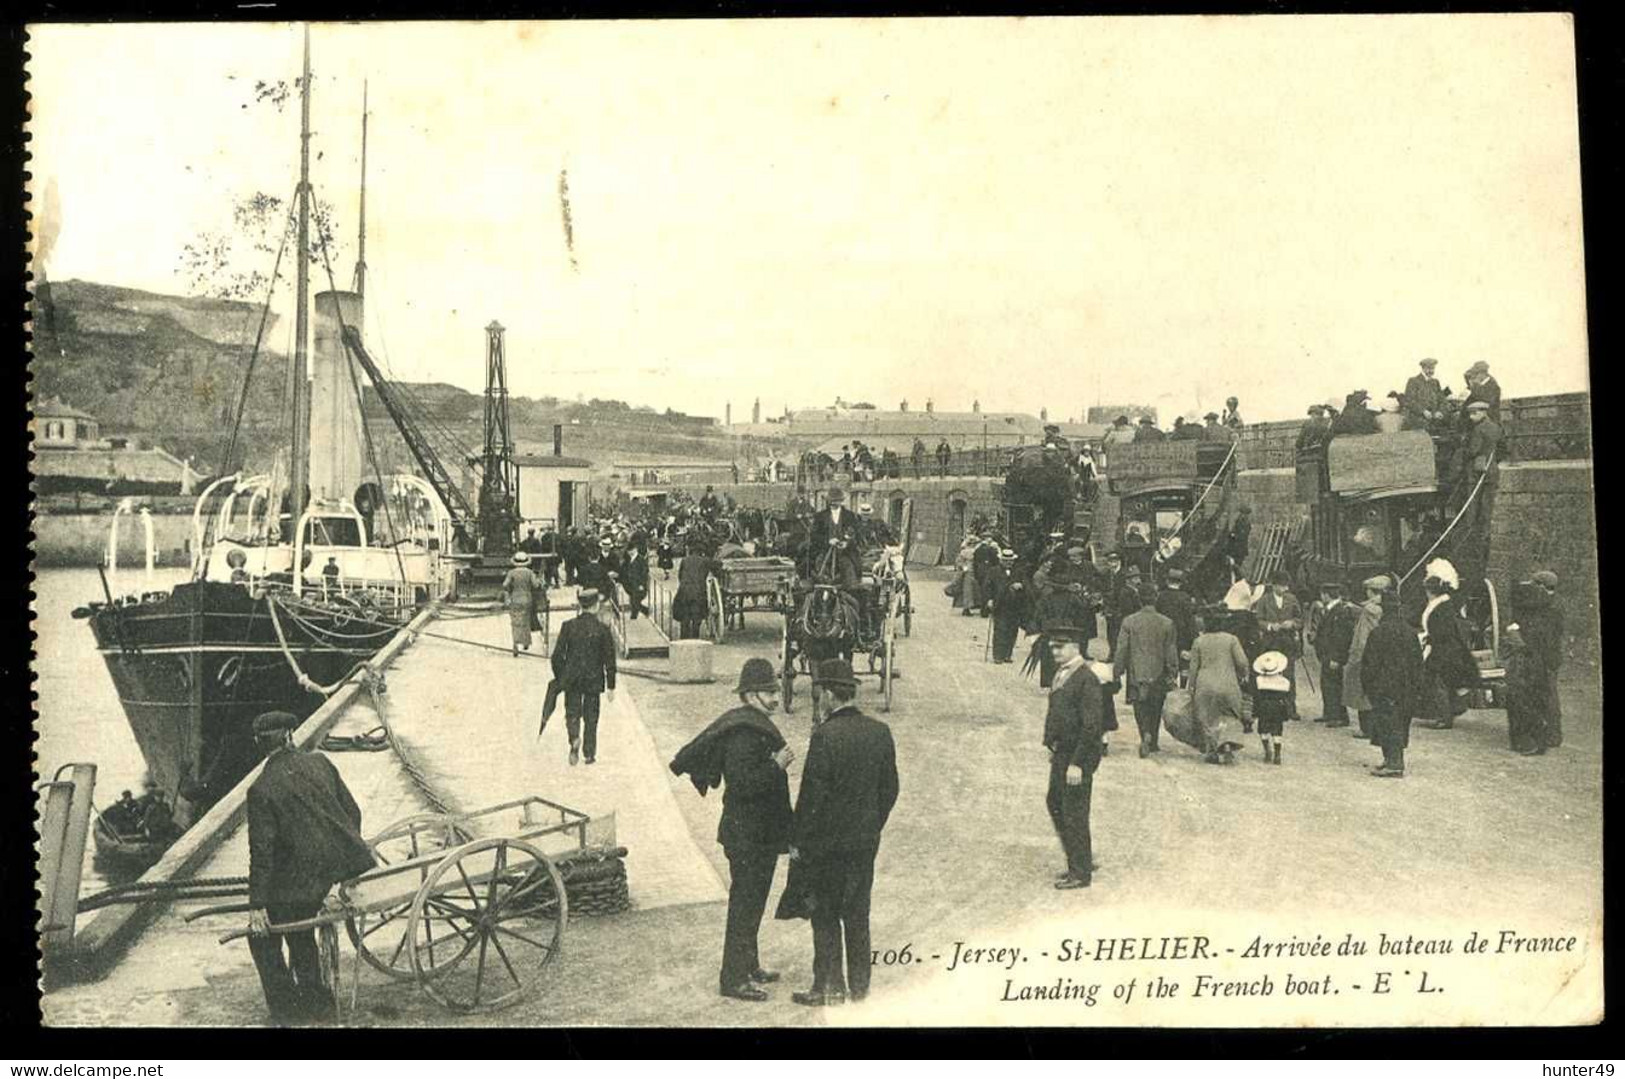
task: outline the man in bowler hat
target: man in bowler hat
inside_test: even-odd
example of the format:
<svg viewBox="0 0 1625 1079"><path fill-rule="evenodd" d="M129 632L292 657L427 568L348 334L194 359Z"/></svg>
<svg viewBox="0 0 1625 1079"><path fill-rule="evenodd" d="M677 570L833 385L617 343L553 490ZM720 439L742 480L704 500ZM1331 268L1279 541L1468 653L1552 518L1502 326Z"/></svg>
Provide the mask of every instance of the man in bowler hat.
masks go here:
<svg viewBox="0 0 1625 1079"><path fill-rule="evenodd" d="M777 981L779 974L762 969L758 953L759 930L779 856L787 851L793 818L786 771L796 756L771 718L779 704L779 680L770 660L753 656L742 666L736 691L740 704L721 715L679 752L670 764L674 774L687 775L701 795L719 783L723 788L723 810L716 837L728 860L730 873L729 897L719 990L724 997L755 1002L767 1001L769 995L757 986Z"/></svg>
<svg viewBox="0 0 1625 1079"><path fill-rule="evenodd" d="M595 764L601 693L606 693L613 704L617 673L616 647L611 632L596 613L600 598L596 590L589 588L578 593L579 614L565 623L558 636L551 659L552 672L565 699L567 729L570 743L569 765L576 765L583 752L588 765Z"/></svg>
<svg viewBox="0 0 1625 1079"><path fill-rule="evenodd" d="M827 718L812 731L795 812L791 859L802 860L811 880L815 978L810 990L791 995L796 1004L823 1006L863 1000L868 994L871 970L870 903L875 861L881 834L899 793L895 747L889 726L862 713L855 703L858 683L847 660L833 657L818 664L814 681L824 692L830 708Z"/></svg>

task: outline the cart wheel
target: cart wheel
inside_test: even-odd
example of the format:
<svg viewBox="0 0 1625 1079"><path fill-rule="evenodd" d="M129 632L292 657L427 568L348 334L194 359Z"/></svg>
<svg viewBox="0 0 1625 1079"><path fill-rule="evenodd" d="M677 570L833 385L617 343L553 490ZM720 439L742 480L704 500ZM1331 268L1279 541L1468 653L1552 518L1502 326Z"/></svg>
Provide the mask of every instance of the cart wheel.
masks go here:
<svg viewBox="0 0 1625 1079"><path fill-rule="evenodd" d="M707 584L710 629L713 641L719 644L724 641L726 629L726 620L721 587L715 577L708 577Z"/></svg>
<svg viewBox="0 0 1625 1079"><path fill-rule="evenodd" d="M795 674L794 661L791 651L790 628L790 619L787 614L782 620L782 628L780 658L781 696L783 709L787 715L792 712L793 686Z"/></svg>
<svg viewBox="0 0 1625 1079"><path fill-rule="evenodd" d="M477 839L452 851L435 866L413 900L407 936L412 968L422 989L442 1006L457 1012L482 1012L507 1007L520 999L559 952L567 917L567 895L557 869L539 849L524 841L506 838ZM434 962L420 943L423 925L435 922L444 923L460 940L461 952L450 962Z"/></svg>
<svg viewBox="0 0 1625 1079"><path fill-rule="evenodd" d="M412 904L410 899L380 910L362 909L346 921L346 931L358 955L376 970L398 980L412 980L417 976L412 968L407 941L407 927ZM419 814L397 822L367 842L379 864L385 866L396 865L455 847L460 839L453 816L438 814ZM453 962L459 955L451 931L431 918L423 922L423 945L427 962ZM427 861L416 873L420 885L434 866Z"/></svg>

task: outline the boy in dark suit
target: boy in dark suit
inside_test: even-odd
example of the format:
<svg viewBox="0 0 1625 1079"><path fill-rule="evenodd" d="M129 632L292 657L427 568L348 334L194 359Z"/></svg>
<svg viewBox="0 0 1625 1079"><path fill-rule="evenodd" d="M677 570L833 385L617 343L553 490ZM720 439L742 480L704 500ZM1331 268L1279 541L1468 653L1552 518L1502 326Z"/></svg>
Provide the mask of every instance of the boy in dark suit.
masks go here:
<svg viewBox="0 0 1625 1079"><path fill-rule="evenodd" d="M553 673L565 698L567 728L570 744L569 763L575 766L584 750L587 765L595 764L601 693L606 693L613 703L617 672L616 651L612 633L596 615L600 595L593 589L585 589L579 595L580 614L564 624L556 641L551 659Z"/></svg>
<svg viewBox="0 0 1625 1079"><path fill-rule="evenodd" d="M871 949L869 915L874 866L881 833L899 794L894 742L888 726L862 713L854 703L858 684L848 660L836 658L819 663L814 680L832 706L827 718L812 732L797 803L790 858L805 861L813 895L814 981L811 990L791 995L797 1004L822 1006L865 999L870 985Z"/></svg>

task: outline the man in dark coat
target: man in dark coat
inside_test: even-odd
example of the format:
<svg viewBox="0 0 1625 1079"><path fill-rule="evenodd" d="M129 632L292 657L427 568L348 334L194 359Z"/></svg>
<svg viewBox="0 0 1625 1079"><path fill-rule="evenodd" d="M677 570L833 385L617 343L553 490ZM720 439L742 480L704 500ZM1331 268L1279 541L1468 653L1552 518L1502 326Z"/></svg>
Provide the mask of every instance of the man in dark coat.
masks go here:
<svg viewBox="0 0 1625 1079"><path fill-rule="evenodd" d="M1483 361L1477 361L1467 369L1464 376L1468 388L1463 410L1477 400L1488 404L1489 418L1499 423L1501 416L1500 410L1501 390L1498 383L1489 372L1489 365Z"/></svg>
<svg viewBox="0 0 1625 1079"><path fill-rule="evenodd" d="M1000 552L1000 563L991 576L991 591L993 624L991 648L992 661L997 664L1013 662L1013 651L1019 630L1031 618L1032 600L1030 584L1022 567L1013 550L1006 548Z"/></svg>
<svg viewBox="0 0 1625 1079"><path fill-rule="evenodd" d="M1408 380L1403 392L1403 407L1406 415L1417 429L1435 430L1446 415L1446 394L1435 374L1437 360L1426 358L1420 361L1421 372Z"/></svg>
<svg viewBox="0 0 1625 1079"><path fill-rule="evenodd" d="M1465 524L1487 534L1497 492L1503 428L1492 416L1491 406L1482 400L1469 403L1465 410L1468 427L1460 442L1453 464L1455 475L1448 512L1452 517L1461 511L1468 498L1477 493L1473 513L1463 520Z"/></svg>
<svg viewBox="0 0 1625 1079"><path fill-rule="evenodd" d="M1166 437L1165 433L1157 427L1155 423L1149 415L1140 417L1132 441L1136 443L1159 442L1164 441Z"/></svg>
<svg viewBox="0 0 1625 1079"><path fill-rule="evenodd" d="M1056 878L1055 887L1061 891L1091 886L1093 865L1090 825L1092 779L1100 760L1104 730L1102 686L1080 653L1081 627L1055 627L1051 634L1058 670L1047 703L1043 742L1050 755L1050 774L1045 804L1063 847L1067 869Z"/></svg>
<svg viewBox="0 0 1625 1079"><path fill-rule="evenodd" d="M977 539L977 545L972 556L971 565L976 595L982 606L981 612L985 617L991 614L993 589L991 579L998 570L1001 547L985 533Z"/></svg>
<svg viewBox="0 0 1625 1079"><path fill-rule="evenodd" d="M1289 659L1286 672L1289 685L1289 715L1291 719L1299 719L1296 690L1296 661L1301 651L1301 632L1303 624L1302 604L1290 590L1290 579L1284 569L1277 569L1270 576L1269 587L1254 605L1262 636L1260 646L1263 651L1278 651Z"/></svg>
<svg viewBox="0 0 1625 1079"><path fill-rule="evenodd" d="M673 774L688 775L701 796L719 783L723 788L723 810L716 837L729 862L730 878L728 911L719 983L722 996L754 1002L767 1001L768 995L757 986L777 981L779 974L762 969L758 952L759 929L780 854L788 850L793 818L786 771L796 756L771 718L779 703L779 681L770 660L752 657L742 667L736 692L741 704L724 713L682 749L670 764Z"/></svg>
<svg viewBox="0 0 1625 1079"><path fill-rule="evenodd" d="M619 583L628 595L631 619L636 619L646 611L645 604L649 581L649 562L643 537L639 535L633 538L619 568Z"/></svg>
<svg viewBox="0 0 1625 1079"><path fill-rule="evenodd" d="M1196 636L1196 601L1184 588L1184 571L1174 567L1168 571L1164 588L1157 595L1156 609L1174 623L1181 670L1188 664L1188 654Z"/></svg>
<svg viewBox="0 0 1625 1079"><path fill-rule="evenodd" d="M1296 443L1296 453L1311 452L1322 447L1330 424L1325 415L1325 406L1318 404L1310 406L1308 410L1309 419L1301 426Z"/></svg>
<svg viewBox="0 0 1625 1079"><path fill-rule="evenodd" d="M278 1023L330 1016L334 1002L323 982L314 929L271 935L267 927L314 918L333 885L352 878L375 866L373 855L360 834L361 812L332 762L322 754L295 749L290 736L298 718L286 712L267 712L255 718L253 728L256 746L265 756L264 766L249 788L247 799L249 854L250 949L272 1017Z"/></svg>
<svg viewBox="0 0 1625 1079"><path fill-rule="evenodd" d="M548 587L555 588L560 587L560 538L555 528L546 527L539 538L540 560ZM533 562L537 560L533 556Z"/></svg>
<svg viewBox="0 0 1625 1079"><path fill-rule="evenodd" d="M1359 615L1359 609L1343 599L1341 584L1327 581L1321 587L1322 609L1313 641L1320 664L1321 676L1322 715L1315 720L1333 728L1348 727L1350 723L1347 708L1343 701L1344 677L1351 650L1355 625Z"/></svg>
<svg viewBox="0 0 1625 1079"><path fill-rule="evenodd" d="M1140 590L1141 607L1123 620L1116 644L1113 668L1116 680L1127 687L1127 699L1132 706L1140 738L1139 755L1142 759L1157 750L1165 696L1176 680L1179 670L1176 627L1173 620L1157 611L1157 592L1149 584Z"/></svg>
<svg viewBox="0 0 1625 1079"><path fill-rule="evenodd" d="M795 1003L816 1006L863 1000L868 994L871 973L870 904L875 860L882 832L899 794L895 747L889 726L862 713L855 703L857 680L848 661L832 657L818 664L814 682L832 704L827 719L812 731L795 810L791 858L802 861L811 880L815 978L810 991L793 993Z"/></svg>
<svg viewBox="0 0 1625 1079"><path fill-rule="evenodd" d="M920 438L915 437L911 451L911 458L915 479L923 478L926 457L927 453L925 445Z"/></svg>
<svg viewBox="0 0 1625 1079"><path fill-rule="evenodd" d="M939 442L935 452L938 463L938 475L945 478L948 474L949 467L953 451L949 442L944 438Z"/></svg>
<svg viewBox="0 0 1625 1079"><path fill-rule="evenodd" d="M830 489L827 500L828 506L814 517L810 553L811 566L815 574L829 552L833 552L834 582L844 589L855 589L861 580L860 548L861 540L857 515L845 506L846 495L838 486Z"/></svg>
<svg viewBox="0 0 1625 1079"><path fill-rule="evenodd" d="M1390 592L1384 596L1382 615L1367 639L1361 665L1361 681L1364 692L1371 704L1371 742L1383 751L1383 764L1369 773L1378 778L1402 778L1404 774L1404 752L1408 745L1410 724L1421 689L1423 659L1417 636L1403 616L1397 594Z"/></svg>
<svg viewBox="0 0 1625 1079"><path fill-rule="evenodd" d="M595 764L601 693L606 693L613 704L617 671L616 649L611 631L599 618L596 612L600 599L595 590L587 589L579 593L580 614L565 623L559 632L551 659L552 671L565 698L567 731L570 743L569 764L576 765L583 751L587 765Z"/></svg>

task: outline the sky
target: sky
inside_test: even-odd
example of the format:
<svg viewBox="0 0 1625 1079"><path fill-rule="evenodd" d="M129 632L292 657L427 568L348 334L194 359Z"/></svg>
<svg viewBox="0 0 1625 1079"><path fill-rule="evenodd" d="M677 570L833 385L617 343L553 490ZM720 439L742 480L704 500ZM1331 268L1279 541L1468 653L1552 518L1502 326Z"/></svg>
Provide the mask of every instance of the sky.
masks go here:
<svg viewBox="0 0 1625 1079"><path fill-rule="evenodd" d="M354 261L362 84L369 86L367 337L398 377L482 387L485 324L505 324L511 391L529 396L600 397L737 419L844 399L1029 412L1069 418L1095 403L1152 403L1165 414L1212 409L1235 393L1248 420L1284 419L1353 389L1396 390L1428 355L1451 386L1472 361L1486 360L1509 396L1588 388L1573 25L1559 15L322 24L313 27L313 186L338 212L340 285ZM62 220L44 261L50 277L180 292L179 251L200 232L228 228L233 199L259 190L289 196L297 180L298 110L254 103L254 82L298 76L300 28L271 24L32 27L29 48L33 188L54 183ZM574 253L565 244L559 172L567 170Z"/></svg>

